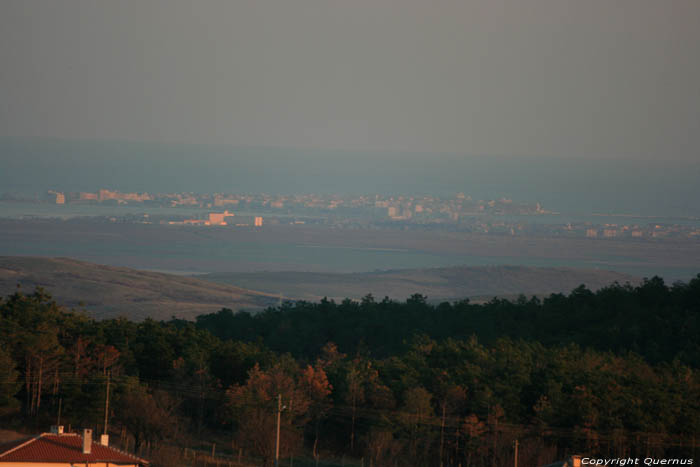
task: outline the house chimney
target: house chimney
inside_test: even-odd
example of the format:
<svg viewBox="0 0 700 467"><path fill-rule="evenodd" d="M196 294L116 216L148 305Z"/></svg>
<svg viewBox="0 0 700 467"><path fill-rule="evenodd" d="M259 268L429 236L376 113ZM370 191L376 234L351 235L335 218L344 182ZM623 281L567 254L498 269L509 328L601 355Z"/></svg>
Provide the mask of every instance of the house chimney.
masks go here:
<svg viewBox="0 0 700 467"><path fill-rule="evenodd" d="M100 444L104 446L108 446L109 444L109 435L107 434L102 434L100 440Z"/></svg>
<svg viewBox="0 0 700 467"><path fill-rule="evenodd" d="M92 438L92 430L90 429L84 429L83 432L83 444L82 453L85 454L90 454L91 452Z"/></svg>
<svg viewBox="0 0 700 467"><path fill-rule="evenodd" d="M59 435L64 433L64 426L60 425L52 425L51 428L51 433L54 434L59 434Z"/></svg>

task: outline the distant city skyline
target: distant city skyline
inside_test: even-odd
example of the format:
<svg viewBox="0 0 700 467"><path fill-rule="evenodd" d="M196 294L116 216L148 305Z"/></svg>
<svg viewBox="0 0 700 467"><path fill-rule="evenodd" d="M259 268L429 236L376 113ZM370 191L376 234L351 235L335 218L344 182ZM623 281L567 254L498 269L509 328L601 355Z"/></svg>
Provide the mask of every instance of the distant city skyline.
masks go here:
<svg viewBox="0 0 700 467"><path fill-rule="evenodd" d="M511 198L525 202L540 202L549 209L570 212L608 212L663 216L699 216L700 212L696 200L700 198L700 165L692 162L635 161L613 164L606 160L511 157L485 158L443 154L429 158L419 153L383 153L376 157L371 153L360 153L203 145L180 145L52 140L34 141L0 139L0 151L5 157L0 175L0 192L43 193L50 189L61 191L96 191L104 188L129 192L272 193L394 194L451 196L460 192L483 199Z"/></svg>

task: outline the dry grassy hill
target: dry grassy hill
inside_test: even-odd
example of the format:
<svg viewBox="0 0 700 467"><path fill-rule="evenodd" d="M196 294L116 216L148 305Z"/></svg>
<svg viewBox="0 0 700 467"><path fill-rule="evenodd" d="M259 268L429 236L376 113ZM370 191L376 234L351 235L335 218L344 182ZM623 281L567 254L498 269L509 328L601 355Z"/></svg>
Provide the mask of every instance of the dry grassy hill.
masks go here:
<svg viewBox="0 0 700 467"><path fill-rule="evenodd" d="M184 318L193 318L199 314L214 312L222 308L256 310L277 303L277 296L237 287L189 277L100 265L66 258L24 257L0 257L0 296L5 296L15 292L18 283L24 293L31 293L37 285L43 287L61 304L78 309L85 309L98 319L124 316L138 320L150 317L157 319L168 319L172 316Z"/></svg>
<svg viewBox="0 0 700 467"><path fill-rule="evenodd" d="M315 301L325 297L341 300L345 298L358 299L370 293L378 299L388 296L393 299L402 300L415 293L426 295L430 301L452 301L465 298L487 299L494 296L513 297L521 293L529 296L561 292L566 293L583 283L594 290L615 282L636 282L638 278L609 271L560 268L539 268L518 266L464 267L395 270L364 273L319 273L297 272L219 273L190 277L101 265L66 258L22 257L0 257L0 297L14 293L18 284L25 293L31 293L36 286L43 287L60 303L69 307L86 310L98 318L124 316L138 320L146 318L167 319L173 316L190 319L200 314L218 311L222 307L255 311L278 303L280 297Z"/></svg>

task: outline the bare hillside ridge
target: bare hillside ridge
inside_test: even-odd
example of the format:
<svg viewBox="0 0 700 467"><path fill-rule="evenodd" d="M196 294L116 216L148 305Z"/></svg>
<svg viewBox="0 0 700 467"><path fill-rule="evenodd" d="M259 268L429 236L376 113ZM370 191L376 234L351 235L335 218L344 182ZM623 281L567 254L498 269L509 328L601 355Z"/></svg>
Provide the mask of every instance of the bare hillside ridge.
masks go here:
<svg viewBox="0 0 700 467"><path fill-rule="evenodd" d="M71 308L84 309L97 318L109 318L121 316L139 320L149 317L156 319L168 319L173 316L190 319L200 314L214 312L224 307L234 309L259 310L278 302L276 296L230 285L201 280L197 278L102 265L65 258L29 257L17 257L5 256L0 258L0 296L6 296L15 292L19 284L23 293L31 293L37 285L48 291L57 302Z"/></svg>

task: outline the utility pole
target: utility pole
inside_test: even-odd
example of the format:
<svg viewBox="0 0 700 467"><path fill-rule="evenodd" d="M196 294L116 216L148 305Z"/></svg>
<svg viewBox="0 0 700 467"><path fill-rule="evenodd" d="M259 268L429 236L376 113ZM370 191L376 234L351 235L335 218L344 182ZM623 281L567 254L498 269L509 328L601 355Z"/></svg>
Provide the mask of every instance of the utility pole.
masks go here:
<svg viewBox="0 0 700 467"><path fill-rule="evenodd" d="M108 433L108 422L109 400L109 393L111 374L111 370L109 370L107 377L108 375L106 390L105 412L104 417L104 434Z"/></svg>
<svg viewBox="0 0 700 467"><path fill-rule="evenodd" d="M61 420L62 399L62 398L63 397L59 398L59 403L57 421L57 426L60 426Z"/></svg>
<svg viewBox="0 0 700 467"><path fill-rule="evenodd" d="M445 422L446 410L446 404L443 400L442 409L441 431L440 436L440 449L439 453L440 457L440 467L443 467L443 457L444 435Z"/></svg>
<svg viewBox="0 0 700 467"><path fill-rule="evenodd" d="M293 399L290 399L289 406L290 421L293 414ZM293 452L291 452L290 455L290 467L293 467L294 457Z"/></svg>
<svg viewBox="0 0 700 467"><path fill-rule="evenodd" d="M518 453L519 441L516 439L514 442L514 467L518 467Z"/></svg>
<svg viewBox="0 0 700 467"><path fill-rule="evenodd" d="M282 397L280 393L278 396L277 420L276 433L275 456L275 467L279 467L279 453L280 435L281 413L283 408L282 405Z"/></svg>

